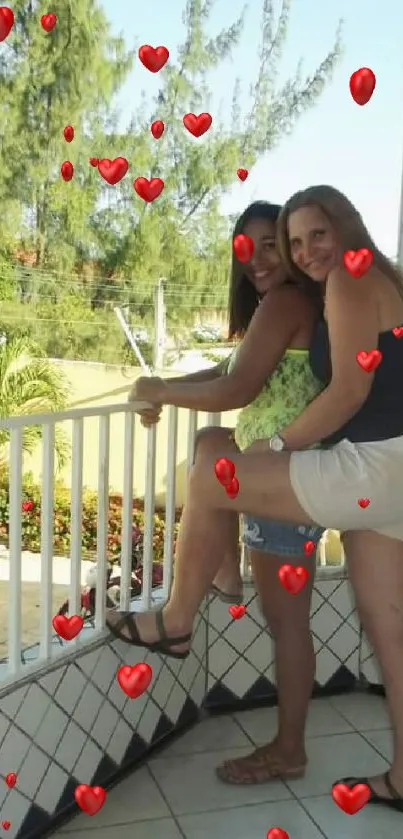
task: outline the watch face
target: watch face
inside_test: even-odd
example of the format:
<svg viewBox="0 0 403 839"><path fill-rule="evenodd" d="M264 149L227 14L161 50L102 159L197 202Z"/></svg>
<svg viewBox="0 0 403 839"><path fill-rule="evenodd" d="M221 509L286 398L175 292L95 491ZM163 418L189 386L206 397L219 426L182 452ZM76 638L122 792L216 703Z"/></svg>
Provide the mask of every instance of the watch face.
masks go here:
<svg viewBox="0 0 403 839"><path fill-rule="evenodd" d="M282 451L284 447L284 442L281 437L280 435L276 434L271 439L271 446L270 446L273 451L278 452Z"/></svg>

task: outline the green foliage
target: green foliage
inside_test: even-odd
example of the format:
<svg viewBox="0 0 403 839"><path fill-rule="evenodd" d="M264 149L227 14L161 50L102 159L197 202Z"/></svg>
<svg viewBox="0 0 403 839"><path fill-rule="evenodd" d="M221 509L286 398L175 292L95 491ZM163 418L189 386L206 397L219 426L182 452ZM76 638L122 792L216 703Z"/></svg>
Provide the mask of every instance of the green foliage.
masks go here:
<svg viewBox="0 0 403 839"><path fill-rule="evenodd" d="M0 344L0 418L59 411L66 407L68 399L68 387L67 382L61 371L57 370L43 355L42 351L27 338L14 336ZM23 451L30 454L42 438L42 426L31 425L24 428L23 435ZM57 428L55 444L58 465L61 469L66 462L69 454L69 447L63 433ZM6 447L10 440L10 432L6 429L0 429L0 464L3 468L7 458Z"/></svg>
<svg viewBox="0 0 403 839"><path fill-rule="evenodd" d="M116 130L119 120L113 101L133 65L134 51L113 35L98 0L53 0L52 11L58 15L58 24L49 36L38 25L39 16L48 10L46 0L14 0L15 25L0 54L0 197L2 208L0 219L0 298L19 306L19 314L9 314L10 328L26 335L35 319L41 319L37 337L49 355L120 362L128 353L111 310L115 304L128 305L138 326L152 317L154 284L161 275L167 279L166 302L169 325L191 321L191 311L210 306L223 310L227 303L229 220L220 216L220 199L235 182L239 164L251 169L261 155L272 149L295 125L300 115L316 103L333 70L340 54L340 36L313 75L303 80L301 66L281 88L276 85L279 64L288 30L292 0L282 0L279 14L275 13L274 0L261 0L259 70L251 87L248 110L240 109L243 93L239 80L234 81L230 119L214 117L213 128L196 141L183 130L182 115L190 111L197 113L209 109L214 76L239 45L244 31L244 13L213 37L209 34L212 0L185 0L184 9L185 39L178 47L176 63L171 59L159 76L160 88L153 102L144 96L126 129ZM162 177L166 183L162 195L148 206L134 193L131 174L114 187L107 185L88 161L90 157L126 157L132 163L135 149L134 176ZM33 255L35 268L9 272L3 261L14 262L16 249ZM60 176L60 163L68 157L76 170L72 181L65 183ZM157 143L148 128L155 118L162 119L168 128ZM75 126L75 142L66 145L62 131L67 122ZM91 263L94 269L88 277L84 270ZM29 308L29 321L22 315Z"/></svg>
<svg viewBox="0 0 403 839"><path fill-rule="evenodd" d="M41 487L35 483L31 474L26 474L23 479L22 524L22 550L40 552L41 542ZM53 550L54 556L69 556L71 551L71 493L61 482L55 484L54 505ZM82 531L82 559L95 559L97 554L97 494L84 489L83 498ZM122 496L112 493L109 498L108 533L108 559L112 561L120 556L121 550L122 516ZM9 486L6 474L2 473L0 477L0 542L8 546L9 538ZM165 524L164 511L158 509L154 515L154 533L153 538L154 560L161 563L163 556ZM138 499L133 499L133 526L137 526L144 534L144 502ZM177 510L174 535L176 539L181 510Z"/></svg>

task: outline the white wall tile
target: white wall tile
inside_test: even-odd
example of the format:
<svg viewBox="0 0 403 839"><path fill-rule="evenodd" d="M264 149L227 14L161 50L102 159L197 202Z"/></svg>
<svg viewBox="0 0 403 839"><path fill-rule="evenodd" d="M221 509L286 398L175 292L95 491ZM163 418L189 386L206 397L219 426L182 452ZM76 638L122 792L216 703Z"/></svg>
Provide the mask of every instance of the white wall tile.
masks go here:
<svg viewBox="0 0 403 839"><path fill-rule="evenodd" d="M50 759L33 744L24 758L24 760L18 775L18 787L19 791L25 794L29 798L33 800L41 782L50 764Z"/></svg>
<svg viewBox="0 0 403 839"><path fill-rule="evenodd" d="M41 807L50 814L53 814L57 804L68 781L69 777L59 766L52 764L49 768L43 779L40 787L36 796L36 804Z"/></svg>
<svg viewBox="0 0 403 839"><path fill-rule="evenodd" d="M84 747L87 737L85 732L72 720L69 724L58 746L56 756L59 763L70 773L77 761L80 754Z"/></svg>
<svg viewBox="0 0 403 839"><path fill-rule="evenodd" d="M35 736L35 742L51 756L55 754L58 745L68 725L69 718L55 703L51 703L45 716Z"/></svg>

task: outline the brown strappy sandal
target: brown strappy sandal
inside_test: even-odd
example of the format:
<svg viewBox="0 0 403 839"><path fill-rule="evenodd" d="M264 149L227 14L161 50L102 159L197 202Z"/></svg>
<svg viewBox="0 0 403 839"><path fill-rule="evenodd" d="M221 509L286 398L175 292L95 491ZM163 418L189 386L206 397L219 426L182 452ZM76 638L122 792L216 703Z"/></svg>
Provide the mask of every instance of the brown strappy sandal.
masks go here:
<svg viewBox="0 0 403 839"><path fill-rule="evenodd" d="M350 788L358 784L364 784L368 786L372 795L367 803L374 804L383 805L403 813L403 797L395 788L390 779L390 769L383 776L384 783L391 797L390 798L377 794L372 788L368 778L360 778L348 777L334 783L343 783L350 787Z"/></svg>
<svg viewBox="0 0 403 839"><path fill-rule="evenodd" d="M274 754L269 752L266 745L258 748L252 753L246 756L231 760L225 761L216 768L216 775L222 782L232 785L256 785L265 783L275 780L283 780L300 778L304 776L306 769L306 764L296 767L286 767L282 761Z"/></svg>
<svg viewBox="0 0 403 839"><path fill-rule="evenodd" d="M157 641L153 642L145 642L140 636L136 622L136 613L130 612L117 612L114 610L109 614L120 616L114 623L109 616L106 619L106 625L114 637L128 644L145 648L151 651L160 653L167 656L178 659L184 659L189 656L190 650L179 652L175 652L173 647L189 642L192 637L191 633L183 636L169 637L166 632L163 620L163 614L162 610L155 612L156 622L156 628L159 636ZM127 629L129 632L129 636L123 633L121 629Z"/></svg>
<svg viewBox="0 0 403 839"><path fill-rule="evenodd" d="M209 591L210 594L215 596L221 601L230 605L241 605L243 602L243 594L230 594L225 592L216 585L212 584Z"/></svg>

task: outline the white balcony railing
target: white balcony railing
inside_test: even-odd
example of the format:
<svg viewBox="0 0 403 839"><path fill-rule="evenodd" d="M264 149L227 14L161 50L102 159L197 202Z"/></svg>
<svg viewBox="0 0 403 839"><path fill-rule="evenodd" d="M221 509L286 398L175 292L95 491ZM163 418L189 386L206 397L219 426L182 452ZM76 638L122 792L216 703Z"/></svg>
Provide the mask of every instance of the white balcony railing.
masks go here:
<svg viewBox="0 0 403 839"><path fill-rule="evenodd" d="M55 655L70 655L83 645L100 639L105 630L107 549L111 458L114 454L114 441L111 437L111 421L118 417L124 425L124 445L121 459L122 495L121 590L120 609L130 608L131 563L134 471L136 466L135 433L140 418L125 404L70 410L59 413L16 417L0 420L0 428L9 430L9 581L7 645L8 665L4 678L0 677L0 687L19 680L46 666ZM74 640L63 645L55 645L52 621L55 455L55 428L60 423L71 423L71 541L70 558L69 615L80 613L82 546L82 506L84 483L85 423L98 420L97 542L97 569L95 629L86 640L80 633ZM22 655L22 510L23 439L24 428L42 425L40 580L40 607L39 652L33 663L23 664ZM139 606L143 610L150 607L152 590L153 530L155 503L157 437L159 425L146 432L141 429L147 440L144 483L144 544L142 589ZM162 597L168 597L172 575L178 435L178 409L169 407L166 453L165 520ZM198 427L198 414L188 411L187 447L187 470L192 465L195 437ZM209 414L203 425L221 425L220 414ZM326 565L326 555L323 546L319 554L319 565ZM137 403L136 407L142 407L146 403Z"/></svg>

